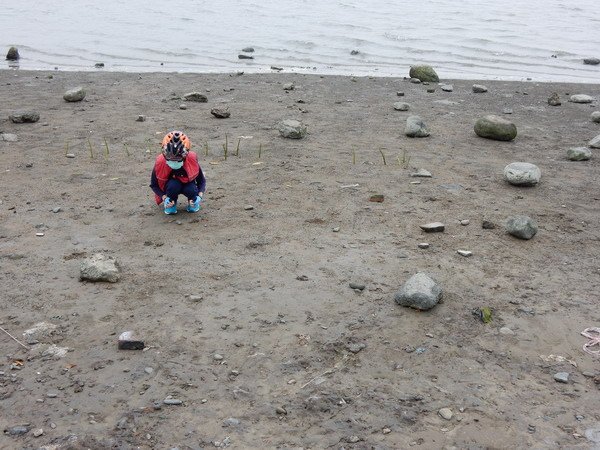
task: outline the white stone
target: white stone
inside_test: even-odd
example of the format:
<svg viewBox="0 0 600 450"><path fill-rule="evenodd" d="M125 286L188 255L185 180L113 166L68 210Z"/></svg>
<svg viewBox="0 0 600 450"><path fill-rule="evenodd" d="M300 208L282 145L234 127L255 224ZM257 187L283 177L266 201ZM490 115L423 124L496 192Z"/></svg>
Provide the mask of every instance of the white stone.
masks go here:
<svg viewBox="0 0 600 450"><path fill-rule="evenodd" d="M463 250L457 250L457 253L462 256L464 257L468 257L472 256L472 252L471 251Z"/></svg>
<svg viewBox="0 0 600 450"><path fill-rule="evenodd" d="M453 92L453 85L442 85L441 88L442 91L449 92Z"/></svg>
<svg viewBox="0 0 600 450"><path fill-rule="evenodd" d="M438 412L439 415L446 420L451 420L453 416L452 410L449 408L441 408Z"/></svg>
<svg viewBox="0 0 600 450"><path fill-rule="evenodd" d="M541 171L536 165L524 162L514 162L504 167L504 177L510 184L518 186L532 186L539 183L541 176Z"/></svg>
<svg viewBox="0 0 600 450"><path fill-rule="evenodd" d="M576 94L578 95L572 95L569 100L570 102L577 103L591 103L594 99L594 98L588 95L580 94Z"/></svg>

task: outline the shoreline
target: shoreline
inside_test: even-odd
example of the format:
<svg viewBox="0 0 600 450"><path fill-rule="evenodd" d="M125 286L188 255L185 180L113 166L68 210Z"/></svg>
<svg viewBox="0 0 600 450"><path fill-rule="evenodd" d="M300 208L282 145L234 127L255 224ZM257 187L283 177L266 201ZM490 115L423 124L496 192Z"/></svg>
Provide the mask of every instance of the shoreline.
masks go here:
<svg viewBox="0 0 600 450"><path fill-rule="evenodd" d="M584 146L600 132L600 124L590 121L591 112L599 109L600 85L482 80L489 92L473 94L471 80L452 80L454 92L444 92L436 84L420 85L398 78L286 74L166 74L0 70L1 132L17 135L17 142L0 141L2 184L0 195L0 267L4 278L2 327L22 341L24 331L43 321L57 328L34 336L28 352L2 334L5 357L0 367L0 408L11 413L0 417L2 430L29 424L24 434L0 434L0 447L103 448L107 447L172 448L224 447L239 448L412 448L525 447L571 448L594 445L589 431L599 427L595 411L600 381L597 359L582 351L582 329L596 325L600 198L598 150L589 161L567 161L567 148ZM154 203L149 185L153 161L164 133L181 128L190 138L208 180L204 208L200 213L166 216ZM422 313L396 304L393 296L411 275L427 271L443 286L443 302ZM118 283L80 282L80 264L97 252L116 258L122 273ZM474 121L487 114L498 114L517 124L518 136L513 142L491 141L474 135ZM541 182L532 188L518 188L503 181L503 167L515 161L531 162L541 168ZM540 230L532 240L519 240L504 232L506 218L525 213L536 220ZM308 136L296 141L279 136L277 122L294 118L308 125ZM408 115L420 115L432 134L425 138L408 138L403 132ZM146 351L118 351L117 336L131 329L146 343ZM37 123L13 124L7 116L17 110L33 110L41 115ZM83 102L65 103L62 94L79 85L87 91ZM592 105L569 103L567 93L595 96ZM424 233L419 225L440 221L447 226L443 233ZM183 94L195 91L208 96L206 104L182 100ZM232 117L220 120L211 115L212 108L228 108ZM489 307L493 321L484 324L475 313ZM68 350L62 357L47 353L52 344ZM547 105L552 91L560 95L562 106ZM398 101L411 104L407 112L393 110ZM554 381L559 372L570 373L567 383ZM420 168L431 172L432 177L413 177ZM376 194L385 196L381 204L369 200Z"/></svg>
<svg viewBox="0 0 600 450"><path fill-rule="evenodd" d="M233 76L239 73L246 75L257 75L280 74L336 77L367 78L371 77L380 78L408 79L408 72L411 66L407 66L406 75L382 74L375 71L371 73L346 74L312 71L310 69L304 70L291 70L284 67L280 70L276 70L266 67L262 70L250 70L246 67L241 67L237 70L225 71L169 71L165 70L149 71L119 70L100 69L91 67L88 69L77 68L72 70L59 68L60 69L22 69L18 67L11 67L1 68L0 71L46 72L53 73L84 73L133 74L156 75L162 74L173 75L226 75ZM488 78L473 78L469 77L463 78L442 78L440 75L440 82L464 81L501 82L559 84L576 84L593 85L600 84L600 69L598 69L598 76L595 80L591 79L563 81L551 80L537 80L533 77L507 78L500 78L492 76Z"/></svg>

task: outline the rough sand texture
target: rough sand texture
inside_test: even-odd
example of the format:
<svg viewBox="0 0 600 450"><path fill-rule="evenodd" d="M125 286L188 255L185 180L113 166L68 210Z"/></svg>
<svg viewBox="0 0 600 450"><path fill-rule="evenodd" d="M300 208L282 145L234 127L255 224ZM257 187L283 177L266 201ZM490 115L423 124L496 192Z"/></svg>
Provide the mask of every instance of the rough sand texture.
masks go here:
<svg viewBox="0 0 600 450"><path fill-rule="evenodd" d="M20 438L0 434L0 448L34 448L55 443L60 448L211 448L215 442L235 448L540 448L590 448L584 430L600 426L598 360L583 352L583 328L600 325L598 308L600 215L599 154L584 163L566 160L567 148L584 145L600 131L589 115L597 106L568 103L568 94L584 93L600 98L600 85L487 82L488 94L473 94L471 81L453 81L454 93L397 79L333 77L287 74L237 76L52 72L0 71L1 132L18 134L18 143L0 142L0 220L1 326L23 341L22 332L42 320L59 326L54 334L28 352L0 332L3 356L0 379L0 427L29 423L32 430ZM168 218L154 203L147 183L162 135L174 128L186 131L198 152L209 183L203 211ZM443 286L443 302L427 313L396 306L393 295L412 274L422 271L432 274ZM509 107L520 134L513 143L479 139L472 129L477 117L499 114ZM80 261L98 251L118 259L123 277L116 284L79 282ZM543 171L539 186L519 189L503 181L503 168L513 161L533 162ZM507 216L529 214L539 224L539 232L530 242L512 238L502 228ZM299 119L308 125L309 135L301 141L281 138L275 128L278 120ZM407 115L421 115L432 135L413 140L403 135ZM133 329L149 347L144 351L117 351L117 335ZM42 117L36 124L11 124L7 115L18 109L35 109ZM208 95L208 103L187 103L188 110L179 110L180 96L194 90ZM82 103L65 103L64 91L82 85L88 94ZM73 349L60 359L40 355L52 343ZM444 233L425 234L418 225L439 221L446 225ZM492 308L493 321L486 325L471 312L482 307ZM410 112L394 111L398 90L411 105ZM209 110L229 106L230 119L214 119ZM549 107L546 99L556 90L564 100L561 107ZM184 404L152 408L171 394ZM560 355L576 363L544 361L539 355ZM433 178L410 178L419 167L431 171ZM570 372L569 384L554 381L555 372ZM446 406L454 413L448 421L437 413ZM367 285L361 293L349 288L350 281ZM230 155L225 162L222 147L227 133ZM495 229L481 229L484 218L498 225ZM382 204L368 201L373 194L384 194ZM9 369L16 358L24 361L19 371ZM456 253L459 249L473 251L469 259ZM500 327L509 327L515 335L499 334ZM43 428L45 434L34 439L34 428ZM282 90L288 82L296 83L293 91ZM66 142L75 159L65 158ZM232 156L241 135L239 157ZM90 159L88 137L96 153ZM111 153L104 156L104 137Z"/></svg>

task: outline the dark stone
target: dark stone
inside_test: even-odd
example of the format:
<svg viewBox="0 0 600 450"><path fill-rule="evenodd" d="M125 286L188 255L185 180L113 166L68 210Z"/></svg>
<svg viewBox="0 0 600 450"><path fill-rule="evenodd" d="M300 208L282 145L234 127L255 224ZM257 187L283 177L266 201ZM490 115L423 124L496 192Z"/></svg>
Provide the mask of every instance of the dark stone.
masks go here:
<svg viewBox="0 0 600 450"><path fill-rule="evenodd" d="M600 59L596 58L586 58L582 61L587 65L596 65L600 64Z"/></svg>
<svg viewBox="0 0 600 450"><path fill-rule="evenodd" d="M12 436L18 436L23 435L29 432L30 428L28 426L18 425L20 426L16 426L10 427L4 430L4 434Z"/></svg>
<svg viewBox="0 0 600 450"><path fill-rule="evenodd" d="M191 92L183 96L184 100L192 102L197 102L206 103L208 99L207 98L206 96L200 93L196 92Z"/></svg>
<svg viewBox="0 0 600 450"><path fill-rule="evenodd" d="M252 53L256 50L252 47L246 47L241 50L244 52L248 53Z"/></svg>
<svg viewBox="0 0 600 450"><path fill-rule="evenodd" d="M254 57L250 55L239 54L238 57L238 59L254 59Z"/></svg>
<svg viewBox="0 0 600 450"><path fill-rule="evenodd" d="M353 55L358 55L360 52L357 50L352 50L350 54Z"/></svg>
<svg viewBox="0 0 600 450"><path fill-rule="evenodd" d="M493 229L497 226L492 222L487 220L483 220L482 223L482 229Z"/></svg>
<svg viewBox="0 0 600 450"><path fill-rule="evenodd" d="M230 113L228 109L226 107L225 109L221 108L214 108L211 110L211 114L217 118L228 118L230 117Z"/></svg>
<svg viewBox="0 0 600 450"><path fill-rule="evenodd" d="M95 63L95 68L104 68L105 64L101 62L99 63Z"/></svg>
<svg viewBox="0 0 600 450"><path fill-rule="evenodd" d="M9 116L10 120L14 123L33 123L38 122L40 118L39 114L33 111L20 111L14 113Z"/></svg>
<svg viewBox="0 0 600 450"><path fill-rule="evenodd" d="M6 56L6 60L16 61L20 59L20 56L17 48L15 47L11 47L8 51Z"/></svg>

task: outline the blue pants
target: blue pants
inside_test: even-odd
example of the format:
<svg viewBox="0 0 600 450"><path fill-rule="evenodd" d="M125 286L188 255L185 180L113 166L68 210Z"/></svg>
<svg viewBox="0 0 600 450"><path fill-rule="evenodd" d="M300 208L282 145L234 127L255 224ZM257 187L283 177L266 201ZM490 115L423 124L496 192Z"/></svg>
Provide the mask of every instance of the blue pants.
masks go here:
<svg viewBox="0 0 600 450"><path fill-rule="evenodd" d="M168 198L177 203L177 199L180 194L186 196L188 200L193 200L197 197L199 192L198 187L195 181L190 182L185 184L178 180L173 178L172 178L167 181L166 188L166 194Z"/></svg>

